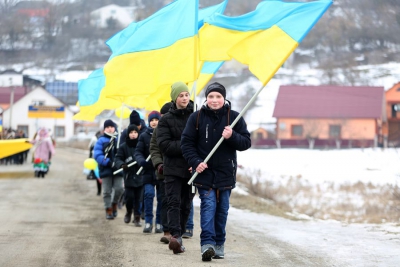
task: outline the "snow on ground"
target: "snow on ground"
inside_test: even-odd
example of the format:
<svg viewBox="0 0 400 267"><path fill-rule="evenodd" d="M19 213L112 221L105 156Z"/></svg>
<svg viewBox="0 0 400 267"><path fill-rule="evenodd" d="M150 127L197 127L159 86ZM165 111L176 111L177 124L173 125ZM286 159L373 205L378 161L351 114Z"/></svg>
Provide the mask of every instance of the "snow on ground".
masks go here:
<svg viewBox="0 0 400 267"><path fill-rule="evenodd" d="M307 220L294 221L264 214L257 214L249 211L233 208L229 209L228 226L239 226L241 234L249 236L255 235L269 239L275 239L314 253L319 257L326 257L327 261L334 258L337 265L331 266L362 267L398 267L400 262L400 223L366 224L346 223L335 220L320 220L303 215L296 218L307 218ZM400 184L400 156L395 149L383 149L368 149L317 150L299 149L270 149L260 150L252 149L242 152L238 152L238 164L243 165L243 169L238 169L238 173L247 173L252 170L261 170L261 179L268 180L274 179L274 182L281 183L288 182L283 177L297 176L301 175L303 182L316 186L328 182L332 182L338 185L353 184L360 181L366 184L370 182L378 186ZM334 192L329 192L332 198L346 202L353 198L358 203L356 193L347 200ZM239 182L238 187L234 189L236 193L247 193ZM201 205L197 195L194 201L195 206ZM263 249L274 250L274 247L268 247Z"/></svg>
<svg viewBox="0 0 400 267"><path fill-rule="evenodd" d="M313 150L307 149L252 149L242 152L238 152L238 164L242 165L244 169L237 172L241 173L260 169L263 180L279 180L285 177L300 177L305 181L315 184L321 184L325 182L331 182L341 184L354 184L358 182L377 184L381 185L386 184L400 184L400 151L392 148L383 150L379 149L368 148L368 149Z"/></svg>

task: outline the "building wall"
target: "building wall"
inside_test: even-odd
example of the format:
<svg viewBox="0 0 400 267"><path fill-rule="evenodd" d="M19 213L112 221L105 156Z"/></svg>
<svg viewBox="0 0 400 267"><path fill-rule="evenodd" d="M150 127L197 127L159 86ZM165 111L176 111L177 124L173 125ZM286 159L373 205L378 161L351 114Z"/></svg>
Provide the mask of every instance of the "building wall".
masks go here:
<svg viewBox="0 0 400 267"><path fill-rule="evenodd" d="M376 135L376 124L375 119L300 119L280 118L277 122L277 139L302 139L310 137L321 139L329 139L329 125L341 125L341 139L374 139ZM292 125L303 125L303 137L292 136L291 131Z"/></svg>
<svg viewBox="0 0 400 267"><path fill-rule="evenodd" d="M65 118L61 119L45 118L28 118L28 111L29 105L32 105L33 101L44 101L46 106L64 106L64 104L56 98L51 95L45 90L42 88L37 88L28 94L13 105L12 112L12 119L11 128L16 129L21 125L28 126L29 132L27 133L29 138L33 138L36 131L37 133L38 128L44 127L51 130L52 134L54 131L54 126L65 126L65 137L56 137L56 140L61 141L67 141L72 137L74 133L74 129L73 112L68 109L68 107L65 107ZM3 128L10 128L10 109L6 109L3 114Z"/></svg>
<svg viewBox="0 0 400 267"><path fill-rule="evenodd" d="M400 88L400 83L398 83L395 85L385 93L386 103L386 110L388 118L389 119L395 118L396 119L400 119L400 110L397 110L396 115L394 116L392 116L392 106L395 104L400 104L400 91L398 91Z"/></svg>

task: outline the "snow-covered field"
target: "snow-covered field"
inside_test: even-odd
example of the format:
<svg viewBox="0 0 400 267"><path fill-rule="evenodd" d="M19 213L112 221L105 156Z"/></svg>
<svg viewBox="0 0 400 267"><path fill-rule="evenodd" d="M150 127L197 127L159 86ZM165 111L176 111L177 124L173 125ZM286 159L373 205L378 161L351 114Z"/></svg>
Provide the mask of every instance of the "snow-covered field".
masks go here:
<svg viewBox="0 0 400 267"><path fill-rule="evenodd" d="M379 148L369 148L365 149L316 150L304 149L252 149L242 152L238 152L238 163L244 167L244 171L257 170L261 170L262 178L266 181L281 181L284 179L292 177L298 177L306 183L315 184L322 184L325 182L332 182L336 184L354 184L358 182L377 184L382 185L389 184L393 185L400 184L400 150L392 148L383 150Z"/></svg>
<svg viewBox="0 0 400 267"><path fill-rule="evenodd" d="M324 219L333 219L346 222L400 222L400 152L393 148L384 150L370 148L368 149L316 150L302 149L269 149L261 150L251 149L247 151L238 153L238 163L244 167L237 171L244 179L247 189L242 186L238 188L237 193L252 194L272 200L277 205L297 216Z"/></svg>

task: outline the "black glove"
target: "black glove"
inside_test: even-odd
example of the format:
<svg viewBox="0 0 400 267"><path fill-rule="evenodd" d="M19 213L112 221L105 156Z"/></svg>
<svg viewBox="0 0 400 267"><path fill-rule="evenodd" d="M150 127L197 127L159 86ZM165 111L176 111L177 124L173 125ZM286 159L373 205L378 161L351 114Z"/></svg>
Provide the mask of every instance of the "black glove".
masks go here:
<svg viewBox="0 0 400 267"><path fill-rule="evenodd" d="M112 168L113 166L113 162L111 160L107 163L107 167L108 167Z"/></svg>
<svg viewBox="0 0 400 267"><path fill-rule="evenodd" d="M128 171L129 167L125 164L121 165L121 169L122 167L124 171Z"/></svg>
<svg viewBox="0 0 400 267"><path fill-rule="evenodd" d="M157 171L159 175L160 173L162 176L163 172L163 164L159 164L157 167Z"/></svg>

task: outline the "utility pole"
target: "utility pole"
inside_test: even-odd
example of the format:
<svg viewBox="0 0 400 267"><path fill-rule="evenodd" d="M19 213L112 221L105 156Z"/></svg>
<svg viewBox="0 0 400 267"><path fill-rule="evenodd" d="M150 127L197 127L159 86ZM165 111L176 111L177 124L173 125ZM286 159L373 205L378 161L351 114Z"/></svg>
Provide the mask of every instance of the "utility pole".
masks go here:
<svg viewBox="0 0 400 267"><path fill-rule="evenodd" d="M12 115L14 99L14 91L13 80L10 76L9 80L10 82L10 88L11 92L10 97L10 109L9 122L9 126L11 127L9 127L12 131Z"/></svg>

